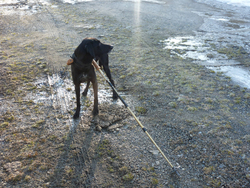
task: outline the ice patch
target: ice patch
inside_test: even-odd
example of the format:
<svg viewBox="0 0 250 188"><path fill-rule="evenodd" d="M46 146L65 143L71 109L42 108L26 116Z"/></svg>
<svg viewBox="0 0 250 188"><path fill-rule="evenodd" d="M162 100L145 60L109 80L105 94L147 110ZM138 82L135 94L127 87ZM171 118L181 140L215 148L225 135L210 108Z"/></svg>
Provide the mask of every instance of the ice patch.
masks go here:
<svg viewBox="0 0 250 188"><path fill-rule="evenodd" d="M144 2L153 3L160 4L164 4L166 3L161 1L155 0L125 0L123 1L128 1L137 3Z"/></svg>
<svg viewBox="0 0 250 188"><path fill-rule="evenodd" d="M20 2L20 0L1 0L0 5L11 4L15 4Z"/></svg>
<svg viewBox="0 0 250 188"><path fill-rule="evenodd" d="M209 5L214 5L218 6L219 5L220 7L224 7L226 5L231 5L239 7L249 7L250 5L250 1L248 0L196 0L197 2L206 3L211 4Z"/></svg>
<svg viewBox="0 0 250 188"><path fill-rule="evenodd" d="M250 6L250 1L248 0L217 0L224 3L231 4L239 6Z"/></svg>
<svg viewBox="0 0 250 188"><path fill-rule="evenodd" d="M0 14L4 15L8 15L17 14L22 16L23 15L31 15L36 13L41 10L44 5L50 5L50 4L49 0L42 0L38 1L34 0L29 0L25 1L19 0L2 0L0 3Z"/></svg>
<svg viewBox="0 0 250 188"><path fill-rule="evenodd" d="M51 74L53 75L48 75L47 79L40 78L34 84L39 89L34 92L32 92L23 99L29 101L31 100L36 103L48 104L48 106L52 106L56 109L60 109L64 113L68 113L73 110L76 106L75 92L74 85L71 79L67 78L63 78L57 74ZM119 106L123 106L123 103L119 100L113 102L112 96L112 92L111 88L107 89L104 89L103 85L99 83L98 88L98 98L99 104L104 103L108 101ZM87 97L81 97L81 114L87 113L87 108L86 110L85 105L89 100L91 104L93 104L94 96L92 87L90 87L88 93ZM40 88L49 88L50 92L44 91L39 91ZM129 96L120 91L120 96L130 98ZM84 82L81 87L81 93L87 84ZM88 109L92 110L92 106Z"/></svg>
<svg viewBox="0 0 250 188"><path fill-rule="evenodd" d="M160 4L164 4L166 3L161 1L155 0L125 0L123 1L128 1L138 3L144 2L153 3ZM77 3L86 2L94 1L92 0L60 0L64 3L75 4Z"/></svg>
<svg viewBox="0 0 250 188"><path fill-rule="evenodd" d="M207 51L209 47L204 45L203 40L199 38L196 38L192 36L187 36L189 37L179 37L169 38L160 42L163 42L165 46L164 49L169 49L172 55L177 55L185 59L188 58L194 59L196 60L200 60L204 61L209 59L207 56Z"/></svg>
<svg viewBox="0 0 250 188"><path fill-rule="evenodd" d="M213 19L219 21L227 22L231 20L224 18L219 18L213 17L210 19Z"/></svg>
<svg viewBox="0 0 250 188"><path fill-rule="evenodd" d="M229 60L225 54L221 54L216 51L216 49L211 46L215 41L210 41L212 36L206 36L200 37L196 36L178 37L169 38L159 42L163 43L165 49L170 51L171 56L178 56L184 59L193 59L196 63L204 65L208 68L218 72L218 71L223 72L228 76L232 78L232 80L240 85L240 86L250 88L250 74L249 70L238 67L235 66L241 64L235 60L231 59Z"/></svg>
<svg viewBox="0 0 250 188"><path fill-rule="evenodd" d="M226 75L230 77L231 77L232 80L242 86L248 88L250 88L250 70L244 69L240 67L230 66L223 66L219 67L208 67L208 68L217 72L222 72Z"/></svg>
<svg viewBox="0 0 250 188"><path fill-rule="evenodd" d="M76 4L76 3L87 2L94 1L92 0L62 0L63 3Z"/></svg>

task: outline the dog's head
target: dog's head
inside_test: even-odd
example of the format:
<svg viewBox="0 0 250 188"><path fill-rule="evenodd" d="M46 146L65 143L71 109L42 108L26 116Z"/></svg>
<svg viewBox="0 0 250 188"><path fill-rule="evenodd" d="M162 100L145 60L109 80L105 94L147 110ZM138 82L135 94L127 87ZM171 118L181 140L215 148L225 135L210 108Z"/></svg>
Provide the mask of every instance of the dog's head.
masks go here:
<svg viewBox="0 0 250 188"><path fill-rule="evenodd" d="M88 53L94 58L102 56L104 54L106 54L110 52L113 48L113 46L101 43L100 41L94 38L88 38L83 40L87 40L85 41L85 45L84 47L87 53Z"/></svg>
<svg viewBox="0 0 250 188"><path fill-rule="evenodd" d="M92 38L85 38L80 45L79 45L75 51L75 54L79 60L86 61L87 59L90 60L90 64L91 63L93 58L97 58L103 56L101 55L106 54L110 52L113 48L113 46L101 43L98 39Z"/></svg>

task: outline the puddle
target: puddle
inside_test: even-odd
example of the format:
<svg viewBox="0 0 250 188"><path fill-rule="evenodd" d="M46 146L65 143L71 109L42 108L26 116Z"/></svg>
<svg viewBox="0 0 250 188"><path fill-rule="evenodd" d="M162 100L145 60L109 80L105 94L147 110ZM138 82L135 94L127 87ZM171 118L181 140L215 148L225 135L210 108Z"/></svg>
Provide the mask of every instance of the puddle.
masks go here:
<svg viewBox="0 0 250 188"><path fill-rule="evenodd" d="M123 1L128 1L137 3L144 2L153 3L160 4L164 4L166 3L161 1L155 0L125 0ZM75 4L83 2L89 2L94 0L60 0L64 3Z"/></svg>
<svg viewBox="0 0 250 188"><path fill-rule="evenodd" d="M36 90L25 97L24 100L30 101L31 100L36 103L41 103L49 105L47 106L52 106L56 109L60 109L62 114L67 114L72 111L76 108L76 103L74 86L72 80L67 78L63 79L57 74L53 74L52 76L48 76L47 79L39 79L34 83L37 88ZM112 92L110 88L106 89L104 84L105 83L98 83L98 101L99 105L108 102L119 106L123 106L123 103L119 100L113 102L112 96ZM81 114L84 114L90 111L87 110L92 110L94 96L92 86L91 84L88 93L86 97L81 96ZM43 91L38 92L42 87L50 88L50 93ZM81 91L83 91L87 83L81 83ZM85 108L85 103L91 102L89 109ZM123 97L130 98L125 94L119 91L119 94Z"/></svg>
<svg viewBox="0 0 250 188"><path fill-rule="evenodd" d="M235 65L239 65L242 63L235 61L237 60L230 59L224 54L219 53L211 46L213 46L212 42L207 42L209 37L191 36L185 37L179 37L169 38L165 40L161 41L164 45L164 49L170 50L172 56L176 55L184 59L190 58L196 63L204 65L208 68L213 70L217 72L222 72L226 75L232 78L232 80L241 86L250 89L250 70L246 68L242 67L238 67Z"/></svg>
<svg viewBox="0 0 250 188"><path fill-rule="evenodd" d="M189 37L179 37L169 38L163 41L161 41L164 45L165 46L164 49L169 49L172 55L177 55L185 59L188 58L194 59L197 60L208 60L207 53L207 51L209 47L204 46L203 43L202 39L199 39L192 36L187 36Z"/></svg>
<svg viewBox="0 0 250 188"><path fill-rule="evenodd" d="M38 0L40 1L32 0L23 1L21 0L2 0L0 3L0 11L2 15L8 15L17 14L22 16L23 15L31 15L41 11L44 5L51 5L49 1L50 0Z"/></svg>
<svg viewBox="0 0 250 188"><path fill-rule="evenodd" d="M94 1L92 0L62 0L63 3L76 4L76 3L87 2Z"/></svg>
<svg viewBox="0 0 250 188"><path fill-rule="evenodd" d="M218 1L229 4L240 6L250 6L250 1L248 0L218 0Z"/></svg>
<svg viewBox="0 0 250 188"><path fill-rule="evenodd" d="M144 2L152 3L161 4L165 4L165 2L154 0L125 0L123 1L128 1L137 3Z"/></svg>
<svg viewBox="0 0 250 188"><path fill-rule="evenodd" d="M232 78L232 80L236 83L237 83L243 87L250 89L250 69L244 69L240 67L234 66L236 67L230 66L223 66L219 67L208 67L208 68L217 72L222 72L226 75Z"/></svg>
<svg viewBox="0 0 250 188"><path fill-rule="evenodd" d="M81 24L73 26L76 28L83 29L81 28L88 29L97 29L102 27L102 26L98 24L94 25L88 24Z"/></svg>
<svg viewBox="0 0 250 188"><path fill-rule="evenodd" d="M35 14L43 10L43 6L49 6L52 8L57 8L57 6L51 4L50 0L38 0L40 1L34 0L2 0L0 3L0 14L5 15L9 15L16 14L21 16L26 15L30 15ZM125 0L123 1L128 1L138 3L144 2L149 3L161 4L165 4L166 3L161 1L155 0ZM88 2L95 1L93 0L60 0L61 3L74 4Z"/></svg>
<svg viewBox="0 0 250 188"><path fill-rule="evenodd" d="M160 41L164 49L168 50L172 56L178 56L184 59L192 59L194 63L204 65L211 70L223 72L227 76L231 77L234 82L243 87L250 89L250 70L242 65L244 65L237 59L244 59L246 62L250 52L250 44L245 40L250 37L249 32L250 27L248 18L245 13L249 8L245 7L241 8L239 7L231 8L234 12L233 16L225 13L228 8L225 3L221 12L209 12L211 13L191 11L203 18L204 22L201 26L198 31L194 31L195 36L179 36L170 38ZM214 6L219 6L223 3L219 3L216 1L205 0L204 2L209 3ZM245 5L246 1L224 0L228 3L233 3L238 2ZM196 1L202 2L198 0Z"/></svg>
<svg viewBox="0 0 250 188"><path fill-rule="evenodd" d="M240 7L249 7L250 5L250 1L248 0L215 0L217 1L213 0L195 0L198 2L209 4L214 6L214 5L216 6L225 7L225 5L228 5Z"/></svg>
<svg viewBox="0 0 250 188"><path fill-rule="evenodd" d="M218 42L219 41L211 40L214 36L207 34L209 35L204 35L203 37L199 36L195 36L177 37L169 38L165 40L159 41L164 44L164 49L170 50L171 55L176 55L184 59L185 59L189 58L194 60L194 61L204 65L212 66L229 65L235 65L240 64L240 63L234 60L229 60L227 56L225 54L221 53L220 53L215 49L214 42ZM226 44L222 46L227 48Z"/></svg>
<svg viewBox="0 0 250 188"><path fill-rule="evenodd" d="M107 126L109 130L116 130L120 126L119 123L122 120L127 118L129 113L125 108L123 104L120 100L113 101L112 96L113 94L110 88L105 88L107 87L106 83L98 82L98 101L99 115L93 119L92 113L94 100L94 96L92 87L90 86L87 97L81 96L81 109L80 114L81 118L74 120L73 115L76 107L76 103L74 87L72 80L67 78L61 78L58 74L54 74L46 78L48 79L39 79L33 84L36 85L36 89L31 92L25 97L22 99L25 101L31 101L37 104L42 104L55 109L60 112L59 114L63 115L63 118L59 118L55 117L57 122L62 122L60 121L67 122L62 124L66 125L70 125L70 132L74 132L79 124L85 128L89 128L91 123L98 124L102 128L107 128ZM132 100L131 97L122 92L119 92L120 96L124 99L126 98L126 102L130 105ZM83 91L86 85L84 82L81 86L81 91ZM44 87L47 91L42 91ZM54 130L50 127L51 131Z"/></svg>

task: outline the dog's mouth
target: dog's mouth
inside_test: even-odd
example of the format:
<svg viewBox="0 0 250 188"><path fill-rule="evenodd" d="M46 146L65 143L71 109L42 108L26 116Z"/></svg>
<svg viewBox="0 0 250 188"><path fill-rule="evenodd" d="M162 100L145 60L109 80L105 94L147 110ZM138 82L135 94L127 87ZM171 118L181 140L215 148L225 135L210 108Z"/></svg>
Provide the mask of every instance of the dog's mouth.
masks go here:
<svg viewBox="0 0 250 188"><path fill-rule="evenodd" d="M113 46L110 46L110 48L108 52L109 54L113 48Z"/></svg>

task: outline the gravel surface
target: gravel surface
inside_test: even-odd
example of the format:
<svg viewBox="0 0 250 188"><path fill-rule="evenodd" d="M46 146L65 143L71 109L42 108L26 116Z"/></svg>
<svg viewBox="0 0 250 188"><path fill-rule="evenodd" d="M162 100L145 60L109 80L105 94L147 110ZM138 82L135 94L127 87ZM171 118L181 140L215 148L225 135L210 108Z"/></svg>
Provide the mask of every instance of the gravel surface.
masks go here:
<svg viewBox="0 0 250 188"><path fill-rule="evenodd" d="M222 13L234 17L234 10L219 7L188 0L166 1L84 1L80 2L70 1L12 1L0 4L1 11L0 18L0 104L0 187L179 187L222 187L227 188L250 187L250 154L249 150L250 134L250 89L237 84L232 78L222 73L207 68L203 61L182 55L191 49L165 48L170 45L164 40L179 37L196 37L207 42L207 57L213 58L212 52L217 51L224 53L224 59L237 61L244 70L248 70L249 62L249 50L247 45L240 40L230 40L224 50L218 45L220 36L215 35L217 29L206 31L204 24L208 23L204 15L211 16ZM90 88L88 96L81 99L81 116L77 121L72 118L76 107L74 89L69 68L65 63L84 37L95 37L106 43L111 43L115 47L110 54L110 68L119 92L176 169L180 176L176 175L168 164L120 101L112 101L112 91L102 78L98 75L99 93L99 115L94 118L91 114L93 107L93 92ZM207 40L201 37L202 32L216 36ZM227 53L233 43L240 51ZM182 38L182 44L174 44L183 47L190 38ZM203 12L202 16L196 12ZM193 52L199 49L194 47ZM242 23L248 25L249 21ZM232 27L232 31L238 28Z"/></svg>

